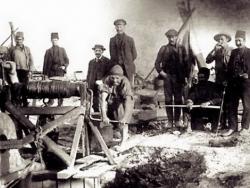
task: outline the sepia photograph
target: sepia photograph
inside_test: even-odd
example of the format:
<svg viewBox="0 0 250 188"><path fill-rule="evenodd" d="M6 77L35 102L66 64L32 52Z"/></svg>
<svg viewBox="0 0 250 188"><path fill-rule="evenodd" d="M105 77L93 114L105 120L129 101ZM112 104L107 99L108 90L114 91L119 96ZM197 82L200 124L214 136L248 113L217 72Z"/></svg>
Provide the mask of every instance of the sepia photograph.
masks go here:
<svg viewBox="0 0 250 188"><path fill-rule="evenodd" d="M0 38L0 188L250 188L250 24L250 0L73 0L22 0L1 1Z"/></svg>

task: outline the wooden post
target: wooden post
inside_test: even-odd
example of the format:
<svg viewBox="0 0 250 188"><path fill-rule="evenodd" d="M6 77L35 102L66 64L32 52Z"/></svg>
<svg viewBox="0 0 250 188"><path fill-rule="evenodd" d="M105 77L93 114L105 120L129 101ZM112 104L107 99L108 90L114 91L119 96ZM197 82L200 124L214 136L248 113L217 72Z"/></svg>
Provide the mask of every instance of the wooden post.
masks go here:
<svg viewBox="0 0 250 188"><path fill-rule="evenodd" d="M100 144L102 149L106 155L111 165L112 165L116 164L106 144L102 136L96 126L95 127L91 121L88 121L88 123L96 138Z"/></svg>

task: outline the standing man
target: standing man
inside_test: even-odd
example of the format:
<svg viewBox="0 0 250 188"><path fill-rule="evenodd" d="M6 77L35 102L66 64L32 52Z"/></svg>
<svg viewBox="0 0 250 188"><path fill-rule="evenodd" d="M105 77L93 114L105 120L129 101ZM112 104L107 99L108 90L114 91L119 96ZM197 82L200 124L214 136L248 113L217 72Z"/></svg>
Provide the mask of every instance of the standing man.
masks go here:
<svg viewBox="0 0 250 188"><path fill-rule="evenodd" d="M184 46L177 44L177 38L178 32L173 29L169 29L165 34L168 39L169 43L167 45L163 45L160 49L157 56L155 63L155 67L160 76L164 79L165 104L169 105L173 104L178 105L182 104L182 100L183 92L185 84L187 84L187 80L189 75L189 71L187 59L187 54ZM180 118L181 108L170 108L166 108L169 123L172 127L175 124L176 127L180 127Z"/></svg>
<svg viewBox="0 0 250 188"><path fill-rule="evenodd" d="M46 51L44 58L43 73L45 75L49 77L49 78L52 77L56 76L63 77L67 72L67 68L69 64L69 60L67 55L65 49L61 47L60 48L58 44L59 40L59 36L58 33L51 33L51 37L52 47L47 50ZM61 106L63 102L63 99L58 99L58 106ZM51 105L53 104L53 100L49 100L49 105Z"/></svg>
<svg viewBox="0 0 250 188"><path fill-rule="evenodd" d="M206 63L209 64L215 61L215 74L216 76L215 81L221 89L221 97L223 94L223 90L226 85L226 81L227 69L228 64L232 49L234 49L227 44L231 41L231 37L229 34L225 33L219 33L214 36L214 40L218 42L217 43L214 48L208 55L206 59ZM221 126L222 124L222 129L226 128L226 125L228 117L228 97L227 92L224 97L224 101L222 121Z"/></svg>
<svg viewBox="0 0 250 188"><path fill-rule="evenodd" d="M229 124L230 128L229 131L224 134L224 136L229 136L233 134L238 128L238 111L239 101L241 98L243 105L243 113L241 125L242 129L241 134L243 135L248 132L250 120L250 49L245 46L246 38L246 32L240 30L236 32L235 39L235 43L237 47L236 49L232 50L231 56L228 65L228 83L229 105Z"/></svg>
<svg viewBox="0 0 250 188"><path fill-rule="evenodd" d="M101 106L102 118L105 123L109 124L110 120L115 120L120 122L118 124L114 124L115 128L118 132L119 134L121 131L122 139L122 143L124 143L128 137L128 123L130 122L132 115L134 101L133 100L133 96L132 89L128 80L124 75L123 70L120 65L116 65L111 68L109 76L105 79L104 84L101 90L100 101L101 99Z"/></svg>
<svg viewBox="0 0 250 188"><path fill-rule="evenodd" d="M103 45L97 44L91 49L94 51L95 56L96 57L89 62L87 77L88 88L92 90L93 92L93 108L95 112L99 112L99 95L98 86L96 82L101 81L109 72L111 67L110 62L110 61L107 57L103 56L103 52L106 50Z"/></svg>
<svg viewBox="0 0 250 188"><path fill-rule="evenodd" d="M124 19L118 19L114 21L115 28L117 33L115 36L110 39L110 45L109 43L111 61L114 65L114 63L119 64L122 68L124 72L124 74L129 80L132 86L133 86L133 82L134 76L136 69L134 62L137 56L137 53L135 45L134 40L133 38L125 34L125 30L126 22Z"/></svg>
<svg viewBox="0 0 250 188"><path fill-rule="evenodd" d="M27 85L29 80L29 76L32 71L34 71L34 67L32 55L29 48L23 44L24 39L24 35L23 32L17 32L15 36L15 38L16 46L10 49L10 60L15 62L16 64L16 69L17 75L19 82L25 84L23 85ZM24 95L22 101L23 102L23 106L27 106L28 104L27 98Z"/></svg>

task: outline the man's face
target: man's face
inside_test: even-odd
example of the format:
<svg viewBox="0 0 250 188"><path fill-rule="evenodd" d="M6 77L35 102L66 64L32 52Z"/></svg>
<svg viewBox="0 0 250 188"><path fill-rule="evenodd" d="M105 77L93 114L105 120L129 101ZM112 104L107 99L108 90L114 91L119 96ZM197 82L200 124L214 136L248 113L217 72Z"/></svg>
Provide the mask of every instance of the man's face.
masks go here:
<svg viewBox="0 0 250 188"><path fill-rule="evenodd" d="M123 34L125 30L125 25L123 24L117 24L119 25L115 25L115 28L118 34Z"/></svg>
<svg viewBox="0 0 250 188"><path fill-rule="evenodd" d="M174 46L175 44L176 46L177 36L168 36L169 45L170 44Z"/></svg>
<svg viewBox="0 0 250 188"><path fill-rule="evenodd" d="M238 48L241 48L245 46L245 40L242 38L235 38L235 43Z"/></svg>
<svg viewBox="0 0 250 188"><path fill-rule="evenodd" d="M60 41L56 38L54 38L52 39L51 40L53 46L58 46L58 41Z"/></svg>
<svg viewBox="0 0 250 188"><path fill-rule="evenodd" d="M223 46L227 45L228 41L227 37L223 35L221 36L220 37L218 43L219 45L225 47Z"/></svg>
<svg viewBox="0 0 250 188"><path fill-rule="evenodd" d="M117 86L120 85L121 81L121 76L117 75L111 75L110 78L112 82L113 86Z"/></svg>
<svg viewBox="0 0 250 188"><path fill-rule="evenodd" d="M202 73L199 73L198 76L198 80L199 82L206 81L207 81L206 75Z"/></svg>
<svg viewBox="0 0 250 188"><path fill-rule="evenodd" d="M16 37L15 39L17 47L18 46L22 46L23 44L24 38L22 37Z"/></svg>
<svg viewBox="0 0 250 188"><path fill-rule="evenodd" d="M99 58L100 58L103 53L103 50L99 48L95 48L94 51L96 57Z"/></svg>

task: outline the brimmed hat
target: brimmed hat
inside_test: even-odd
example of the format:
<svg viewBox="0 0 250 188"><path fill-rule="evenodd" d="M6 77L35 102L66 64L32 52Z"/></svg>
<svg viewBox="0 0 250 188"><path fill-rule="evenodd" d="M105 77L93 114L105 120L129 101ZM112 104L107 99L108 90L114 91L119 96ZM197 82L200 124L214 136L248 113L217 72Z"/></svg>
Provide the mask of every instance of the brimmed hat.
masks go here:
<svg viewBox="0 0 250 188"><path fill-rule="evenodd" d="M0 52L1 54L5 54L8 53L8 48L4 46L0 46Z"/></svg>
<svg viewBox="0 0 250 188"><path fill-rule="evenodd" d="M123 19L118 19L114 21L114 25L126 25L128 23Z"/></svg>
<svg viewBox="0 0 250 188"><path fill-rule="evenodd" d="M59 34L57 32L53 32L52 34L51 32L51 39L59 39Z"/></svg>
<svg viewBox="0 0 250 188"><path fill-rule="evenodd" d="M174 29L170 29L164 34L168 37L173 36L177 36L178 34L178 32Z"/></svg>
<svg viewBox="0 0 250 188"><path fill-rule="evenodd" d="M119 65L115 65L111 68L110 73L110 75L116 75L123 76L124 74L122 67Z"/></svg>
<svg viewBox="0 0 250 188"><path fill-rule="evenodd" d="M16 32L15 37L16 38L20 38L18 37L24 38L24 33L19 31L20 32Z"/></svg>
<svg viewBox="0 0 250 188"><path fill-rule="evenodd" d="M214 36L214 40L218 42L219 42L219 40L221 36L225 36L227 38L227 42L230 42L231 40L231 36L229 34L222 32L223 33L219 33Z"/></svg>
<svg viewBox="0 0 250 188"><path fill-rule="evenodd" d="M91 49L94 50L97 48L98 48L104 51L106 50L103 45L97 44Z"/></svg>
<svg viewBox="0 0 250 188"><path fill-rule="evenodd" d="M243 38L245 41L246 37L246 32L241 30L240 30L236 31L235 39L236 38Z"/></svg>

